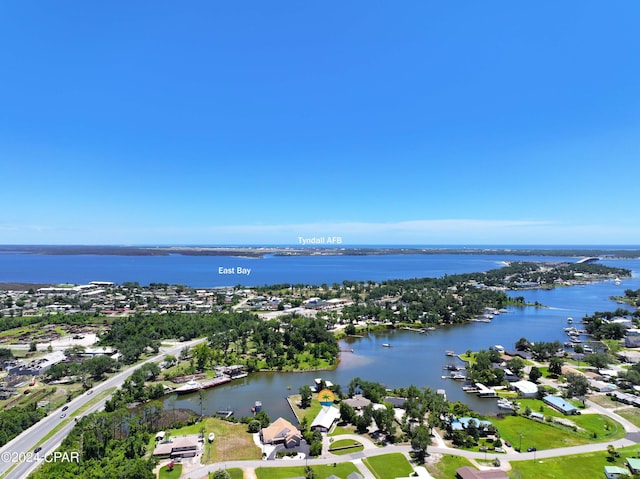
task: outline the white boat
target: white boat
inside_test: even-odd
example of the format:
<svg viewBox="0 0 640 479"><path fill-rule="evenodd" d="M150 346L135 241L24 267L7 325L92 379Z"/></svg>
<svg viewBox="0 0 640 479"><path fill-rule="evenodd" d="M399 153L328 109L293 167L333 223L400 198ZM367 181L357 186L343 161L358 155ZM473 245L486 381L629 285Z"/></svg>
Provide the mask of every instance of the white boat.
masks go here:
<svg viewBox="0 0 640 479"><path fill-rule="evenodd" d="M510 410L514 411L516 407L514 403L509 400L505 398L499 398L497 402L497 406L501 409Z"/></svg>
<svg viewBox="0 0 640 479"><path fill-rule="evenodd" d="M385 347L390 347L392 346L388 343L383 343L382 346Z"/></svg>

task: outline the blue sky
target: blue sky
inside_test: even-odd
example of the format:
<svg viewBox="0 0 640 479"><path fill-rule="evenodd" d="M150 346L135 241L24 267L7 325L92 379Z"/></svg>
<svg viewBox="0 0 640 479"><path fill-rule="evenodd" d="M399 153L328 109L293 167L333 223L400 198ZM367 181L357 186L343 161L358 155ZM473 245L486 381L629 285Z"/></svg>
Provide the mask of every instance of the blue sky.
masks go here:
<svg viewBox="0 0 640 479"><path fill-rule="evenodd" d="M295 244L300 236L341 236L346 244L639 244L640 102L640 38L637 31L638 2L431 2L262 2L120 2L0 2L0 179L0 244Z"/></svg>

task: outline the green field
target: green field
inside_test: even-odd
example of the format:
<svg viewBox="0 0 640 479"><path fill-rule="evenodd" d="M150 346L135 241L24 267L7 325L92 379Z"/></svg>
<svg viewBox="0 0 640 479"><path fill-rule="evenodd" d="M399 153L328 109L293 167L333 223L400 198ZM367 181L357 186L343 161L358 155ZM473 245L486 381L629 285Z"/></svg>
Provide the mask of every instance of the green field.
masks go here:
<svg viewBox="0 0 640 479"><path fill-rule="evenodd" d="M614 440L624 437L625 431L621 424L605 416L596 414L585 414L570 416L566 416L546 405L541 400L518 400L521 406L521 412L527 406L534 412L541 412L547 417L564 419L575 424L576 430L571 427L550 423L546 421L539 421L520 416L508 416L502 419L497 419L493 422L500 432L502 439L511 442L514 447L520 447L520 434L522 434L522 449L534 446L540 449L547 449Z"/></svg>
<svg viewBox="0 0 640 479"><path fill-rule="evenodd" d="M426 467L430 474L437 479L450 479L456 477L456 470L461 467L468 466L472 466L471 462L465 458L460 456L444 455L440 461L434 464L427 464Z"/></svg>
<svg viewBox="0 0 640 479"><path fill-rule="evenodd" d="M379 456L373 456L362 460L378 479L385 479L398 477L409 476L413 471L413 469L409 462L403 454L399 453L392 453Z"/></svg>
<svg viewBox="0 0 640 479"><path fill-rule="evenodd" d="M255 470L257 479L286 479L294 477L305 476L305 466L297 466L299 467L259 468ZM357 472L356 466L350 463L342 463L335 466L327 465L323 465L311 466L311 468L319 479L325 479L333 474L344 479L353 472Z"/></svg>
<svg viewBox="0 0 640 479"><path fill-rule="evenodd" d="M511 479L526 479L530 478L541 479L593 478L604 477L604 466L614 466L624 467L625 458L638 456L640 445L617 450L621 455L613 461L608 460L608 453L604 451L574 456L568 456L532 461L511 461L512 470L508 474Z"/></svg>

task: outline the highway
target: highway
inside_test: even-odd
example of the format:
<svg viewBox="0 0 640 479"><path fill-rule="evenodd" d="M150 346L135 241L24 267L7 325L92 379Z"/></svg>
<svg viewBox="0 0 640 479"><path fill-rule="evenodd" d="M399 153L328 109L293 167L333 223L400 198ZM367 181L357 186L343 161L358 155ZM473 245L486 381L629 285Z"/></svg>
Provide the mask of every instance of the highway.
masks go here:
<svg viewBox="0 0 640 479"><path fill-rule="evenodd" d="M39 465L32 453L40 441L60 424L65 423L59 430L43 443L38 445L43 448L38 455L42 460L45 456L47 460L65 460L66 458L56 458L45 455L54 451L75 425L73 414L103 392L114 387L119 388L134 371L143 364L151 362L160 362L167 354L178 355L185 346L189 347L208 340L204 338L180 343L167 348L160 348L158 355L132 366L100 383L92 388L92 393L85 393L64 405L68 407L65 418L61 418L62 408L57 409L12 440L0 449L0 479L23 479ZM101 410L110 395L109 395L82 411L82 415Z"/></svg>

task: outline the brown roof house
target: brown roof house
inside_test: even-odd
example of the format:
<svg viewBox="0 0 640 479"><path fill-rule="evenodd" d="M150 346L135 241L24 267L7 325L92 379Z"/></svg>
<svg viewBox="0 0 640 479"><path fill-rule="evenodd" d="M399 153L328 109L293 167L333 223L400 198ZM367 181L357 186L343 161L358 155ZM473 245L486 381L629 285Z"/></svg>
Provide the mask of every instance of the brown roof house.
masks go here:
<svg viewBox="0 0 640 479"><path fill-rule="evenodd" d="M179 457L195 457L199 448L198 436L186 436L184 437L178 437L174 438L169 442L161 442L155 447L153 456L176 458Z"/></svg>
<svg viewBox="0 0 640 479"><path fill-rule="evenodd" d="M287 448L298 446L301 442L302 436L301 432L287 420L283 418L278 418L269 426L260 430L260 437L263 443L268 444L283 444Z"/></svg>

